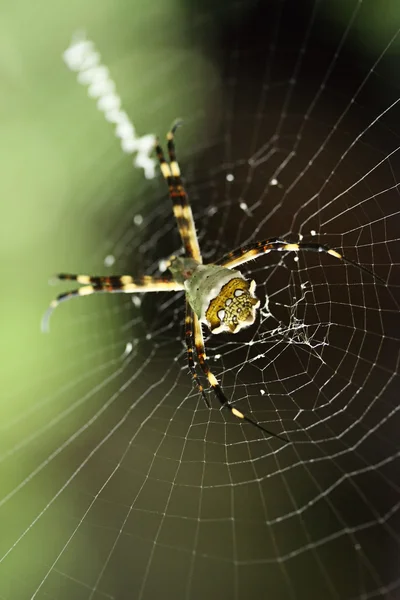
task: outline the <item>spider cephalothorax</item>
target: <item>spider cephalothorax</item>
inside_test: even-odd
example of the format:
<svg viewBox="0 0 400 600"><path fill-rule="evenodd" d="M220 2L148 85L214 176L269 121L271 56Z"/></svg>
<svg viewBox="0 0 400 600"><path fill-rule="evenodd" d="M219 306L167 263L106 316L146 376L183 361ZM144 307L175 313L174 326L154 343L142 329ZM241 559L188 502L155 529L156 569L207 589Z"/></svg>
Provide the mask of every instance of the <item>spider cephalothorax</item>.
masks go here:
<svg viewBox="0 0 400 600"><path fill-rule="evenodd" d="M69 298L103 292L114 293L141 293L159 291L183 291L186 295L185 337L189 369L205 401L209 404L197 372L194 360L193 340L200 368L208 380L223 408L228 409L233 415L286 442L286 438L270 431L238 410L225 395L216 378L211 371L206 356L201 322L206 324L213 333L229 332L235 333L253 323L260 303L254 294L256 283L252 280L248 280L234 268L272 251L295 252L300 251L323 252L354 266L386 283L369 270L328 247L317 243L293 243L277 238L271 238L238 248L212 264L204 265L199 245L190 204L180 174L179 166L175 156L174 135L178 121L167 135L169 163L165 160L161 145L156 140L156 150L163 177L167 180L174 213L185 253L184 257L171 257L168 268L172 278L155 278L150 276L134 277L129 275L119 276L99 276L59 274L58 279L77 281L83 287L59 295L51 304L43 319L42 328L47 331L50 314L60 302Z"/></svg>

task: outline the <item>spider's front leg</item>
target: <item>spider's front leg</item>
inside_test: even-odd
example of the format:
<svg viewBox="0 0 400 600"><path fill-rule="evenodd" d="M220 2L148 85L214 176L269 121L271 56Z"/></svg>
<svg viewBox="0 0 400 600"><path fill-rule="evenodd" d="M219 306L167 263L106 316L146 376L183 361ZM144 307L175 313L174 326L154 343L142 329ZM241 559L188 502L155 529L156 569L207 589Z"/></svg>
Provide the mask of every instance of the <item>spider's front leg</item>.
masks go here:
<svg viewBox="0 0 400 600"><path fill-rule="evenodd" d="M166 162L161 145L156 139L156 152L160 165L161 172L168 185L169 193L172 202L174 214L186 256L195 259L198 263L202 263L202 259L191 207L187 193L182 181L180 169L176 156L174 138L176 129L181 123L181 121L176 121L167 135L168 152L170 163Z"/></svg>
<svg viewBox="0 0 400 600"><path fill-rule="evenodd" d="M379 281L386 286L386 281L369 269L353 260L350 259L329 246L318 243L308 243L302 242L294 243L276 238L270 238L237 248L218 260L216 264L232 269L264 255L272 251L285 252L303 252L324 253L333 257L339 260L343 263L351 265Z"/></svg>
<svg viewBox="0 0 400 600"><path fill-rule="evenodd" d="M80 296L85 296L100 293L141 293L163 291L177 291L185 289L182 284L170 279L157 279L150 276L145 276L134 278L130 275L98 276L93 276L81 274L57 274L56 279L63 280L75 281L83 286L81 287L58 295L56 299L51 302L49 307L43 317L41 327L43 332L48 332L51 314L60 303L69 299Z"/></svg>

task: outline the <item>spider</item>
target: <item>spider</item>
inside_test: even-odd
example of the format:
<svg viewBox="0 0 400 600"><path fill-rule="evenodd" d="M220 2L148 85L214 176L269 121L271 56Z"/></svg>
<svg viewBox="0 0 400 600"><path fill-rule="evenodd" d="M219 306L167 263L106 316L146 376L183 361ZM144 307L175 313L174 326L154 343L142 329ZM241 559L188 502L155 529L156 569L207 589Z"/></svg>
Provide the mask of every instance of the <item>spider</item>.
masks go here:
<svg viewBox="0 0 400 600"><path fill-rule="evenodd" d="M42 331L48 331L51 313L62 302L73 297L90 295L103 292L132 294L150 292L184 291L186 303L185 338L189 370L206 404L210 409L210 405L199 377L194 357L194 349L197 356L197 362L223 408L228 410L234 416L251 424L267 434L289 443L288 439L282 435L272 432L236 408L226 395L211 370L206 356L202 325L206 325L213 334L228 332L234 334L254 323L260 302L255 293L256 281L246 279L236 267L272 251L287 252L309 251L325 253L354 266L385 283L382 279L365 267L349 259L330 247L316 243L293 243L277 238L270 238L237 248L214 263L204 265L200 249L189 199L182 181L179 165L176 157L174 139L175 131L182 121L175 121L167 135L169 164L165 159L162 147L156 138L155 148L161 171L167 183L177 225L185 252L184 256L171 256L168 265L170 276L165 278L156 278L149 276L134 277L130 275L99 276L64 274L55 275L60 280L75 281L83 287L61 294L52 301L42 320Z"/></svg>

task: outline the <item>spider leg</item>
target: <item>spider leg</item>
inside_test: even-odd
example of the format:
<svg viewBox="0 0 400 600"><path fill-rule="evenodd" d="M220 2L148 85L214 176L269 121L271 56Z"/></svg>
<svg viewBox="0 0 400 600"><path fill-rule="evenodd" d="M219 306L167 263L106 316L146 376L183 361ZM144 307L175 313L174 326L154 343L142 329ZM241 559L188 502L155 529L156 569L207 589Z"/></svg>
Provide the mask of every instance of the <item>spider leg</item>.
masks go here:
<svg viewBox="0 0 400 600"><path fill-rule="evenodd" d="M206 357L204 340L200 322L197 316L194 313L194 335L196 350L200 366L208 380L223 408L225 408L231 412L234 416L251 424L262 431L287 443L291 442L285 437L268 430L258 423L250 418L234 407L225 395L215 376L211 371Z"/></svg>
<svg viewBox="0 0 400 600"><path fill-rule="evenodd" d="M84 285L80 288L60 294L50 304L42 319L41 329L45 332L49 332L49 323L51 315L55 308L62 302L75 297L95 294L96 293L139 293L163 291L178 291L184 289L183 285L172 280L164 279L156 279L152 277L146 276L135 278L129 275L117 276L99 276L64 274L59 274L55 276L61 280L72 280Z"/></svg>
<svg viewBox="0 0 400 600"><path fill-rule="evenodd" d="M196 369L193 356L193 311L188 301L186 301L185 333L185 338L187 349L187 356L188 366L194 380L200 392L207 407L212 408L205 394L205 392L198 375Z"/></svg>
<svg viewBox="0 0 400 600"><path fill-rule="evenodd" d="M386 286L386 282L371 270L356 262L347 258L335 250L326 245L322 245L318 243L293 243L273 238L253 243L236 249L226 255L217 261L216 264L229 268L233 268L238 266L272 251L304 251L321 253L322 252L330 255L345 263L350 264L378 280Z"/></svg>
<svg viewBox="0 0 400 600"><path fill-rule="evenodd" d="M187 256L195 259L197 262L202 263L202 259L191 208L187 194L182 182L179 165L176 159L174 140L174 136L176 129L180 123L178 120L172 127L170 131L167 135L168 149L170 164L166 162L162 148L157 139L155 147L157 156L160 163L160 168L163 176L166 180L169 188L169 195L172 201L174 214L183 245Z"/></svg>
<svg viewBox="0 0 400 600"><path fill-rule="evenodd" d="M180 170L179 166L177 162L176 155L174 140L174 136L177 129L179 127L183 124L183 120L176 120L173 124L170 131L167 135L167 144L170 163L171 170L172 174L175 178L176 183L181 183Z"/></svg>

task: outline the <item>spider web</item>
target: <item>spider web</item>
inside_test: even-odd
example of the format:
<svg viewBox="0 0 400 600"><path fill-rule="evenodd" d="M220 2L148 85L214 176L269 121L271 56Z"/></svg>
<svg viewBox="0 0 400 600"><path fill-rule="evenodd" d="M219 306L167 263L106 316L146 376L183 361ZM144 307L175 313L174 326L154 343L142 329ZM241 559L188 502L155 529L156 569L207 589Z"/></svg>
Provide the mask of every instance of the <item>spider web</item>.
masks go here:
<svg viewBox="0 0 400 600"><path fill-rule="evenodd" d="M187 598L359 599L399 597L399 332L399 106L398 64L400 17L394 3L361 1L301 3L283 0L262 5L250 2L186 9L185 35L212 66L214 76L199 82L187 74L142 110L153 131L156 116L163 133L175 116L187 117L177 136L177 150L190 197L204 259L209 262L238 246L270 236L328 244L385 279L387 285L325 254L272 253L242 267L242 272L256 280L262 309L255 325L237 335L208 336L206 346L211 366L231 400L251 417L292 441L286 445L219 410L218 403L210 393L211 411L203 403L188 374L183 336L184 303L181 294L88 298L63 305L54 315L50 337L43 341L57 360L54 370L41 363L42 376L28 382L31 403L1 422L1 467L4 473L0 506L0 599L36 599ZM161 177L148 181L125 162L110 161L108 169L92 175L92 191L86 194L84 210L72 210L70 236L74 236L74 221L102 230L94 245L70 264L68 244L63 249L63 264L52 262L52 270L103 273L159 273L169 255L180 251L179 238ZM155 91L161 70L173 75L180 67L168 56L147 76ZM188 111L186 101L201 90L202 104Z"/></svg>

